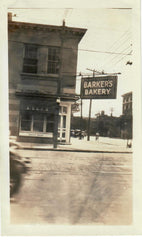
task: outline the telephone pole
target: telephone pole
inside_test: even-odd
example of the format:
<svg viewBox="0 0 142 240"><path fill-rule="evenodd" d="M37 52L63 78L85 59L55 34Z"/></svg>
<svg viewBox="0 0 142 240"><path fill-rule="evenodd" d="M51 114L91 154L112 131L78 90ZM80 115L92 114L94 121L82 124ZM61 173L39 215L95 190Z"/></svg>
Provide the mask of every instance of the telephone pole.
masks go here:
<svg viewBox="0 0 142 240"><path fill-rule="evenodd" d="M90 99L89 109L89 113L88 124L87 135L88 133L87 137L87 141L90 141L90 127L91 115L92 103L92 99ZM95 76L95 68L94 70L88 69L89 70L93 72L93 79Z"/></svg>

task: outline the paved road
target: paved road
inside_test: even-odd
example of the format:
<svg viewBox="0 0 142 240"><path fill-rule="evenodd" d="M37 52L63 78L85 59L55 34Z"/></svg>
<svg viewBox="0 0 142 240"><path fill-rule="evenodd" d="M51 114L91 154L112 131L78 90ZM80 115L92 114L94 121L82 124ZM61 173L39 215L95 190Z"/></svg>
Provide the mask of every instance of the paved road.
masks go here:
<svg viewBox="0 0 142 240"><path fill-rule="evenodd" d="M19 193L15 197L15 201L11 203L11 222L15 223L30 224L28 223L57 224L110 224L123 225L130 224L132 220L132 154L91 153L87 153L44 151L24 151L20 153L31 157L30 171L24 176L22 185Z"/></svg>

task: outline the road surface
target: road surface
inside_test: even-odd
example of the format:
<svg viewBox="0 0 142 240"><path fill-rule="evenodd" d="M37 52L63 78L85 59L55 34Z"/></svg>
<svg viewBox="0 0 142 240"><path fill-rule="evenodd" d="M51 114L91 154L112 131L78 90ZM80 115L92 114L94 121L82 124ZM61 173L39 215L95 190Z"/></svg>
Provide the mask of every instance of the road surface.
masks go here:
<svg viewBox="0 0 142 240"><path fill-rule="evenodd" d="M31 158L30 169L23 177L23 181L19 192L11 203L11 223L26 224L40 223L41 224L69 224L73 225L84 224L98 224L113 225L126 225L131 224L132 220L132 154L106 153L90 153L80 152L48 151L21 150L21 155L27 156Z"/></svg>

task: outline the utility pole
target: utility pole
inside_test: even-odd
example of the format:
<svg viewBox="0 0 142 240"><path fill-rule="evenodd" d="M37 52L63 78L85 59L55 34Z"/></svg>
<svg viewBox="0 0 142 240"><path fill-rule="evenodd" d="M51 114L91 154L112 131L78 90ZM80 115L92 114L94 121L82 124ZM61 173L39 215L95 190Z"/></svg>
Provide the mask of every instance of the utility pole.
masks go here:
<svg viewBox="0 0 142 240"><path fill-rule="evenodd" d="M89 115L88 122L88 126L87 133L88 133L87 137L87 141L90 141L90 125L91 115L92 103L92 99L90 99L89 110ZM95 70L88 69L88 70L93 71L93 79L95 76Z"/></svg>
<svg viewBox="0 0 142 240"><path fill-rule="evenodd" d="M79 140L80 139L82 138L82 98L81 101L81 111L80 124L80 131L81 129L80 134Z"/></svg>
<svg viewBox="0 0 142 240"><path fill-rule="evenodd" d="M58 130L59 114L60 100L60 96L62 92L62 64L63 48L64 41L65 27L65 20L63 20L62 30L61 33L60 37L61 39L60 56L60 60L59 77L57 87L57 93L58 97L56 101L56 107L54 121L54 125L53 142L53 147L56 148L57 148L58 140Z"/></svg>

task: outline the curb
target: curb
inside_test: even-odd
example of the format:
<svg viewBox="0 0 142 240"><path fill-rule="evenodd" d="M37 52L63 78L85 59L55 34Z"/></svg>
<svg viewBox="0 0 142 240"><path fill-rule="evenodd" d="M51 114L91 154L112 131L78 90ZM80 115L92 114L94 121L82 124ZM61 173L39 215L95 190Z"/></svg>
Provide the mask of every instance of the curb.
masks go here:
<svg viewBox="0 0 142 240"><path fill-rule="evenodd" d="M134 152L115 151L109 151L93 150L86 150L76 149L78 150L74 149L61 149L45 148L34 148L22 147L24 148L20 148L18 149L28 150L43 151L56 151L71 152L79 152L94 153L116 153L127 154L131 154Z"/></svg>

